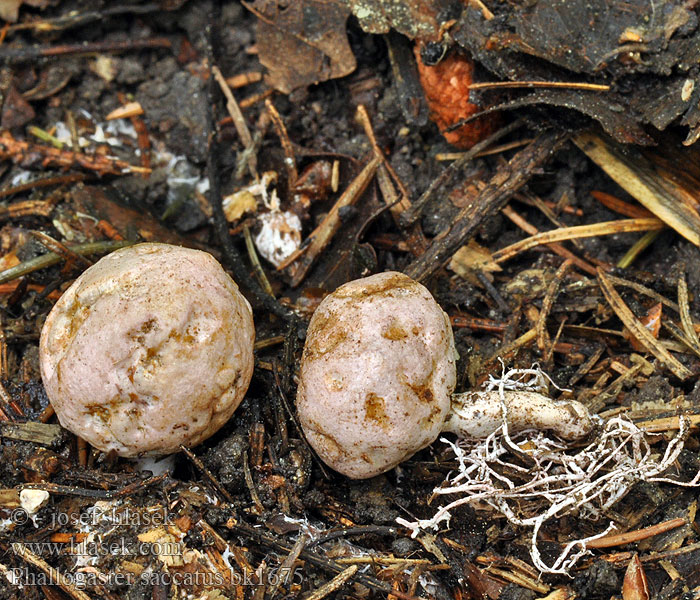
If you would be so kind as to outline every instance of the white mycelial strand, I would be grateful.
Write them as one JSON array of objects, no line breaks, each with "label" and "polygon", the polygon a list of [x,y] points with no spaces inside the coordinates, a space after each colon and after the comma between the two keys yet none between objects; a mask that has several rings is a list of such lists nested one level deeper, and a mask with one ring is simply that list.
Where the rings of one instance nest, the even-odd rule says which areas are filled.
[{"label": "white mycelial strand", "polygon": [[[398,523],[412,530],[412,538],[427,529],[437,530],[443,522],[448,527],[452,510],[464,504],[485,504],[500,513],[515,525],[532,529],[530,552],[535,567],[542,573],[568,574],[578,561],[589,552],[586,544],[614,530],[612,522],[596,535],[568,542],[551,565],[543,562],[537,543],[537,536],[543,525],[552,519],[575,513],[581,518],[598,520],[639,481],[662,482],[691,487],[700,486],[700,470],[690,482],[679,481],[662,475],[673,465],[683,448],[690,423],[681,418],[679,433],[667,446],[662,456],[654,455],[647,440],[645,432],[625,417],[614,417],[605,422],[593,441],[583,449],[573,452],[567,443],[538,431],[529,430],[510,436],[505,418],[506,404],[503,400],[503,426],[485,439],[461,439],[456,442],[441,438],[452,450],[459,465],[457,471],[449,474],[445,483],[434,491],[435,495],[458,495],[457,499],[440,508],[432,518],[413,522],[399,518]],[[522,389],[523,385],[530,389],[542,382],[539,369],[511,370],[499,380],[492,378],[486,389],[498,388],[503,399],[504,390]],[[524,483],[514,483],[507,472],[517,472],[530,478]],[[527,458],[527,468],[514,455]],[[524,381],[522,377],[535,375],[535,380]]]}]

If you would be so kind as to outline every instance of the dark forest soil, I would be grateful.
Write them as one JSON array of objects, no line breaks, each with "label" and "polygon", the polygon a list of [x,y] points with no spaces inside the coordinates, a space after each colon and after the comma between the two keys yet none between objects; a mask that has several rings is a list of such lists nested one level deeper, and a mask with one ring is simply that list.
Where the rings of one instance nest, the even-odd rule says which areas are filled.
[{"label": "dark forest soil", "polygon": [[[362,563],[349,581],[316,597],[395,597],[533,599],[555,592],[558,598],[620,598],[625,570],[637,551],[649,581],[650,598],[695,598],[700,584],[695,488],[640,482],[596,524],[572,514],[549,522],[538,537],[544,562],[552,563],[566,542],[602,531],[610,519],[632,531],[682,516],[682,527],[637,543],[592,551],[567,575],[542,575],[531,567],[530,530],[515,526],[485,504],[455,509],[449,527],[414,539],[395,519],[429,518],[440,504],[431,493],[457,465],[448,446],[439,441],[387,474],[356,482],[322,468],[295,426],[293,400],[307,322],[322,296],[345,281],[374,272],[406,269],[412,260],[375,184],[341,216],[341,228],[300,286],[291,288],[289,277],[261,258],[281,310],[278,314],[239,278],[242,271],[252,274],[242,222],[256,235],[260,227],[255,211],[229,225],[238,266],[219,238],[207,188],[194,185],[213,175],[223,196],[253,183],[240,156],[242,146],[217,87],[210,86],[207,58],[211,51],[224,76],[263,71],[256,54],[256,18],[238,2],[225,2],[211,36],[211,3],[190,1],[175,9],[110,16],[61,31],[10,31],[3,48],[25,53],[35,44],[50,47],[92,42],[124,44],[123,52],[68,53],[54,58],[5,57],[0,82],[4,92],[3,129],[15,138],[48,145],[27,132],[30,125],[57,136],[56,124],[74,120],[78,136],[88,138],[86,154],[107,146],[88,139],[101,129],[115,141],[108,153],[131,165],[144,165],[142,155],[151,153],[150,175],[102,173],[73,164],[61,169],[45,164],[37,151],[0,163],[2,271],[47,252],[29,232],[42,231],[68,245],[111,238],[97,223],[106,220],[118,233],[116,239],[163,241],[205,249],[217,257],[239,282],[254,308],[259,346],[250,392],[229,423],[204,444],[171,458],[167,469],[92,451],[81,458],[76,437],[63,430],[47,441],[23,441],[4,428],[0,470],[0,599],[191,599],[307,597],[352,563],[335,560],[381,555],[386,562]],[[448,164],[438,155],[454,151],[431,122],[419,127],[407,124],[398,101],[384,37],[365,34],[351,18],[347,35],[359,66],[351,75],[287,94],[270,93],[293,145],[300,173],[318,160],[339,160],[341,192],[371,156],[372,146],[355,116],[359,104],[367,109],[380,147],[415,202]],[[695,375],[682,382],[642,349],[634,349],[591,275],[571,269],[547,321],[551,343],[564,319],[567,326],[557,341],[565,345],[549,359],[532,341],[504,357],[508,367],[529,368],[538,361],[557,386],[574,388],[571,397],[609,393],[599,411],[629,410],[640,421],[694,411],[699,401],[700,360],[688,350],[673,355]],[[563,259],[541,245],[506,262],[492,275],[493,288],[441,268],[426,284],[453,321],[458,353],[458,392],[501,373],[498,351],[535,326],[549,282]],[[83,268],[63,263],[23,275],[22,283],[2,290],[2,420],[24,424],[50,415],[38,368],[38,341],[42,323],[58,296]],[[561,227],[623,219],[590,195],[596,190],[636,203],[570,142],[529,179],[529,184],[509,205],[541,232],[558,227],[530,202],[534,197],[552,203]],[[700,311],[700,250],[667,228],[628,268],[610,271],[676,302],[679,276],[687,279],[690,311],[696,322]],[[283,210],[292,204],[281,142],[260,100],[243,110],[257,143],[258,172],[275,171]],[[643,233],[620,233],[563,243],[576,254],[594,265],[615,265]],[[451,226],[470,190],[438,194],[424,209],[420,224],[428,240]],[[474,239],[491,253],[528,236],[499,211],[482,225]],[[465,168],[459,183],[487,182],[518,149],[475,159]],[[23,6],[20,20],[104,10],[111,5],[66,1],[43,10]],[[503,114],[504,124],[523,116],[527,125],[499,143],[534,138],[549,126],[545,111]],[[49,503],[28,520],[18,505],[17,489],[32,483],[51,492]],[[305,209],[304,239],[339,196],[330,192]],[[107,129],[106,115],[130,101],[139,102],[145,114],[121,121],[122,130]],[[691,433],[677,465],[688,480],[698,468],[698,438]],[[638,318],[656,303],[632,288],[617,288]],[[285,565],[293,574],[277,586],[281,565],[302,533],[310,537],[299,560]],[[4,209],[26,200],[51,201],[51,212],[16,215]],[[651,363],[612,390],[607,387],[632,365],[635,351]],[[233,90],[239,102],[269,89],[262,80]],[[39,567],[16,544],[45,542]],[[56,184],[4,192],[22,184],[51,177],[65,178]],[[133,40],[169,39],[169,47],[134,48]],[[573,387],[569,380],[603,345],[602,351]],[[176,557],[152,546],[137,551],[137,544],[177,544]],[[676,434],[671,429],[653,438],[657,451]],[[68,577],[60,587],[48,580],[51,566]],[[218,133],[212,172],[212,99]],[[126,130],[147,130],[151,150]],[[163,513],[166,523],[146,522],[147,511]],[[68,545],[89,539],[95,546],[71,552]],[[291,307],[299,319],[278,316]],[[12,101],[10,90],[30,98]],[[194,583],[194,574],[215,578]]]}]

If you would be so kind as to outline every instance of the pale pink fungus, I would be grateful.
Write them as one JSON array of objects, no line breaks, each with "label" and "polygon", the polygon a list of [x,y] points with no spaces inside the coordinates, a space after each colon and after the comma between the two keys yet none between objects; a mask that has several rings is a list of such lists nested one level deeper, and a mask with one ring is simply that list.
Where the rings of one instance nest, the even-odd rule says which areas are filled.
[{"label": "pale pink fungus", "polygon": [[114,451],[120,456],[161,455],[177,452],[179,445],[194,446],[214,434],[231,416],[245,395],[253,370],[254,323],[250,306],[218,262],[209,253],[165,244],[145,243],[115,251],[85,271],[60,298],[45,321],[40,340],[40,366],[45,389],[61,424],[102,451]]},{"label": "pale pink fungus", "polygon": [[[443,430],[471,437],[487,435],[502,425],[502,402],[498,391],[452,394],[456,381],[456,353],[449,319],[425,287],[400,273],[388,272],[349,282],[321,301],[309,324],[299,377],[297,404],[299,418],[308,440],[323,461],[336,470],[352,478],[367,478],[389,470],[433,442]],[[548,428],[567,438],[581,437],[591,430],[592,422],[584,406],[576,402],[556,402],[540,394],[508,391],[505,395],[509,425],[513,431],[530,427]]]}]

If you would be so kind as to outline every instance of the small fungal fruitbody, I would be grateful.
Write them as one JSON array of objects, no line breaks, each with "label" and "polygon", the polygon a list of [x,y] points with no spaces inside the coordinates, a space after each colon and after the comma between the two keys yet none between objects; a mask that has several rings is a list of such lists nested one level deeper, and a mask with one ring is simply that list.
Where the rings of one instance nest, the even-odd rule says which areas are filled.
[{"label": "small fungal fruitbody", "polygon": [[61,425],[104,452],[115,451],[119,456],[162,455],[176,452],[180,445],[193,446],[214,434],[232,415],[246,393],[253,371],[254,324],[251,307],[219,263],[206,252],[166,244],[146,243],[117,250],[90,267],[66,290],[47,317],[40,338],[40,367],[45,389]]},{"label": "small fungal fruitbody", "polygon": [[[389,470],[433,442],[443,430],[469,437],[486,436],[501,427],[503,402],[498,391],[453,394],[456,383],[456,353],[449,319],[425,287],[401,273],[385,272],[347,283],[321,301],[310,322],[303,354],[296,402],[300,421],[309,442],[324,462],[341,473],[356,479],[368,478]],[[504,397],[511,431],[529,428],[551,429],[562,437],[572,439],[585,436],[594,426],[586,408],[576,401],[556,402],[539,393],[506,391]]]}]

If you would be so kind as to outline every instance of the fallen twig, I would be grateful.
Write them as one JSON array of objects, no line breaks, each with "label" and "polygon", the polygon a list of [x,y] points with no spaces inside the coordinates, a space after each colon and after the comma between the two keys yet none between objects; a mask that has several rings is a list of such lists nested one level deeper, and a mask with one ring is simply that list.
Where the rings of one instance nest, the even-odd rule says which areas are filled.
[{"label": "fallen twig", "polygon": [[26,161],[35,162],[39,160],[43,167],[71,168],[77,166],[93,171],[101,175],[112,174],[119,175],[129,173],[146,173],[151,171],[139,166],[132,165],[119,159],[98,155],[87,155],[82,153],[59,149],[49,146],[31,143],[16,139],[7,131],[0,135],[0,160],[11,160],[16,163],[21,163]]}]

